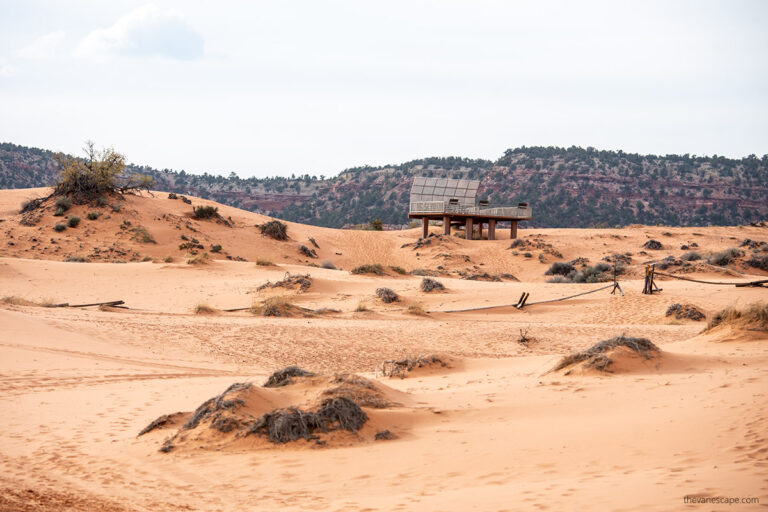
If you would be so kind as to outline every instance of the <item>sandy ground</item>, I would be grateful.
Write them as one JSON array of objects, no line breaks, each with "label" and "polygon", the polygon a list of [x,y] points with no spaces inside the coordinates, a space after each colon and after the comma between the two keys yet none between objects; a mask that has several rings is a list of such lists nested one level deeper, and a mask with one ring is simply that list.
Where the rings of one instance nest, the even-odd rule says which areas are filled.
[{"label": "sandy ground", "polygon": [[[43,190],[0,191],[0,297],[24,298],[0,304],[0,394],[4,431],[0,443],[0,510],[546,510],[753,510],[768,507],[768,335],[759,331],[704,330],[706,322],[669,319],[664,313],[673,302],[693,303],[709,316],[726,306],[768,300],[768,290],[664,280],[660,295],[641,295],[643,262],[683,252],[680,246],[696,241],[703,253],[735,246],[745,238],[768,242],[768,229],[755,227],[699,228],[633,227],[621,230],[520,230],[531,245],[512,251],[508,240],[470,242],[452,237],[414,250],[417,230],[384,233],[343,231],[289,224],[290,241],[278,242],[262,237],[254,226],[265,218],[221,205],[219,210],[231,225],[189,218],[190,206],[161,194],[127,199],[121,209],[89,222],[80,206],[81,225],[56,234],[51,227],[60,220],[47,213],[33,226],[19,225],[18,204]],[[409,396],[413,407],[388,411],[396,441],[363,440],[348,446],[318,448],[302,441],[286,446],[158,452],[165,432],[137,438],[137,433],[160,414],[192,410],[236,381],[261,383],[271,371],[294,363],[315,372],[353,371],[370,378],[381,360],[432,353],[447,354],[461,363],[448,370],[379,381]],[[537,301],[579,293],[602,285],[545,283],[550,262],[584,257],[595,263],[608,254],[632,252],[632,263],[622,280],[623,297],[607,290],[566,301],[515,309],[511,306],[525,290]],[[646,337],[663,350],[659,359],[621,361],[610,374],[548,372],[561,356],[619,334]],[[308,310],[331,308],[339,313],[266,319],[246,311],[197,315],[194,308],[202,302],[216,309],[244,308],[277,294]],[[386,276],[354,275],[347,270],[366,262],[434,272],[448,290],[427,294],[418,289],[421,278],[388,271]],[[179,235],[224,247],[217,260],[202,266],[187,265]],[[280,280],[286,272],[312,275],[313,285],[305,292],[257,289],[263,282]],[[761,272],[736,265],[726,272],[702,267],[695,277],[740,283]],[[130,309],[46,308],[31,303],[82,303],[122,299]],[[758,498],[760,504],[689,505],[684,496]],[[515,275],[498,282],[459,279],[459,271]],[[133,241],[125,221],[146,227],[157,243]],[[311,237],[319,244],[318,259],[303,258],[296,249]],[[400,301],[385,305],[374,296],[378,287],[388,287],[400,294]],[[663,242],[664,250],[640,252],[649,237]],[[503,307],[459,313],[443,311],[486,306]],[[344,271],[312,267],[325,259]],[[90,263],[63,262],[73,255],[88,257]],[[431,313],[408,314],[413,304]],[[518,342],[522,330],[532,339],[527,345]],[[275,266],[255,265],[257,258],[269,259]]]}]

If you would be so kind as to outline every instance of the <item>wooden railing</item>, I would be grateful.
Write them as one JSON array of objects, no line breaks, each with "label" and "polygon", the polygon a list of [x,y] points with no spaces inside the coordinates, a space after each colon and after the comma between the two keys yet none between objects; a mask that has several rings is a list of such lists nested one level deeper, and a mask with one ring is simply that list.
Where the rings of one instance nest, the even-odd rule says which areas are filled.
[{"label": "wooden railing", "polygon": [[414,213],[437,214],[442,213],[449,214],[470,215],[496,217],[502,217],[528,219],[532,217],[532,210],[530,206],[523,207],[521,206],[514,207],[504,206],[476,206],[454,205],[441,201],[410,202],[410,213]]}]

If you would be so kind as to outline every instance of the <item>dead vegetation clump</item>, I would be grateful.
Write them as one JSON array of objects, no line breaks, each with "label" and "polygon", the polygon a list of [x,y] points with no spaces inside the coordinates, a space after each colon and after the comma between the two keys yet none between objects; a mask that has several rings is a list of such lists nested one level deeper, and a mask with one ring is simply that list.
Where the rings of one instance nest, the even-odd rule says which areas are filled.
[{"label": "dead vegetation clump", "polygon": [[316,258],[318,257],[316,251],[313,249],[311,249],[304,245],[299,245],[298,249],[301,254],[307,257],[312,258]]},{"label": "dead vegetation clump", "polygon": [[322,392],[322,396],[327,398],[332,397],[343,397],[353,401],[360,406],[381,409],[389,407],[391,404],[376,387],[371,381],[353,374],[340,373],[335,375],[331,381],[335,386],[326,389]]},{"label": "dead vegetation clump", "polygon": [[686,304],[674,303],[667,308],[665,315],[668,317],[674,315],[676,319],[690,319],[695,321],[699,321],[705,319],[705,315],[695,306],[690,304]]},{"label": "dead vegetation clump", "polygon": [[659,250],[663,249],[663,247],[662,243],[658,241],[653,239],[648,239],[642,246],[643,248],[651,250]]},{"label": "dead vegetation clump", "polygon": [[375,263],[377,264],[366,264],[360,265],[352,269],[351,272],[353,274],[374,274],[380,276],[384,275],[384,268],[381,264]]},{"label": "dead vegetation clump", "polygon": [[388,304],[394,302],[399,301],[399,296],[392,290],[388,288],[383,287],[376,289],[376,294],[379,299],[383,302]]},{"label": "dead vegetation clump", "polygon": [[391,378],[396,377],[405,378],[409,372],[417,368],[439,365],[442,367],[447,367],[447,362],[435,355],[422,356],[400,359],[402,360],[386,360],[377,365],[375,373],[377,376],[380,372],[383,376]]},{"label": "dead vegetation clump", "polygon": [[202,315],[212,315],[218,312],[217,310],[211,307],[206,303],[201,302],[196,305],[194,310],[195,314]]},{"label": "dead vegetation clump", "polygon": [[716,253],[710,254],[706,260],[708,264],[718,266],[726,266],[734,262],[738,258],[744,256],[744,251],[736,248],[730,248]]},{"label": "dead vegetation clump", "polygon": [[270,388],[281,387],[294,383],[293,377],[311,377],[316,375],[314,373],[304,370],[297,366],[289,366],[287,367],[272,373],[262,387]]},{"label": "dead vegetation clump", "polygon": [[437,235],[433,233],[429,233],[426,238],[420,238],[414,243],[407,243],[402,245],[401,248],[412,247],[412,250],[417,250],[423,247],[430,245],[434,242],[440,242],[444,240],[444,235]]},{"label": "dead vegetation clump", "polygon": [[182,428],[188,430],[195,428],[203,421],[210,419],[212,422],[219,418],[222,411],[229,410],[235,410],[244,404],[244,400],[237,398],[227,399],[227,394],[246,391],[251,388],[251,383],[235,383],[230,386],[221,394],[206,401],[200,406],[195,411]]},{"label": "dead vegetation clump", "polygon": [[282,280],[272,283],[268,281],[256,288],[257,292],[266,289],[283,288],[296,289],[298,293],[302,293],[308,290],[311,286],[313,281],[310,274],[291,274],[287,272],[284,276]]},{"label": "dead vegetation clump", "polygon": [[375,440],[377,441],[382,440],[391,440],[396,439],[396,435],[391,432],[390,430],[386,429],[379,431],[375,434],[374,439]]},{"label": "dead vegetation clump", "polygon": [[138,433],[138,436],[141,436],[150,432],[156,429],[175,424],[175,419],[184,413],[178,412],[176,413],[163,415],[155,419]]},{"label": "dead vegetation clump", "polygon": [[768,331],[768,304],[759,302],[743,306],[730,306],[720,311],[711,317],[706,330],[710,330],[720,325],[731,325],[739,327],[748,328],[764,331]]},{"label": "dead vegetation clump", "polygon": [[584,367],[595,369],[602,371],[609,371],[608,368],[614,361],[604,353],[608,351],[620,347],[625,347],[631,350],[647,359],[654,357],[654,353],[659,353],[660,349],[648,339],[644,338],[628,337],[622,335],[606,340],[604,340],[583,351],[575,352],[563,357],[551,371],[558,371],[573,365],[584,362]]},{"label": "dead vegetation clump", "polygon": [[435,291],[441,291],[445,290],[445,286],[440,282],[434,279],[428,277],[424,277],[421,282],[420,287],[423,292],[429,293]]},{"label": "dead vegetation clump", "polygon": [[309,412],[293,407],[285,409],[278,409],[265,414],[254,422],[247,430],[246,435],[257,435],[265,438],[274,443],[285,443],[302,439],[319,442],[318,432],[327,433],[332,431],[343,430],[354,432],[359,431],[368,419],[366,413],[353,401],[344,397],[325,398],[317,412]]}]

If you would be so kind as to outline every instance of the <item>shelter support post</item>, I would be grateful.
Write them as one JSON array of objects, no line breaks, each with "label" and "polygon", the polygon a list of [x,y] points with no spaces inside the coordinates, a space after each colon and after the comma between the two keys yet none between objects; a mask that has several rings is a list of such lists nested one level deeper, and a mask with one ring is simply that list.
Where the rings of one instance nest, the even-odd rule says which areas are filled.
[{"label": "shelter support post", "polygon": [[448,216],[443,216],[443,234],[447,236],[449,236],[451,231],[451,224],[450,217]]},{"label": "shelter support post", "polygon": [[495,240],[496,219],[490,219],[488,223],[488,240]]},{"label": "shelter support post", "polygon": [[473,238],[474,227],[473,226],[474,222],[472,217],[467,217],[465,223],[465,236],[467,240],[472,240]]},{"label": "shelter support post", "polygon": [[429,219],[426,217],[422,217],[422,238],[427,238],[429,233]]},{"label": "shelter support post", "polygon": [[516,239],[517,237],[517,233],[518,221],[514,220],[511,221],[510,234],[510,238],[512,239]]}]

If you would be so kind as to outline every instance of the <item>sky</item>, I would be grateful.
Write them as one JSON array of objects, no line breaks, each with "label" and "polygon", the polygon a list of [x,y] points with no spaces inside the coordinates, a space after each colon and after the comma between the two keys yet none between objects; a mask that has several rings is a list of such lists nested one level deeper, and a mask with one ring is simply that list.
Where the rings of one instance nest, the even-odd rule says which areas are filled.
[{"label": "sky", "polygon": [[0,141],[78,154],[87,139],[124,153],[129,162],[192,172],[249,176],[332,175],[353,166],[393,164],[433,155],[496,159],[508,148],[526,145],[591,147],[641,153],[743,156],[768,152],[768,1],[521,1],[451,0],[323,1],[204,1],[0,0]]}]

